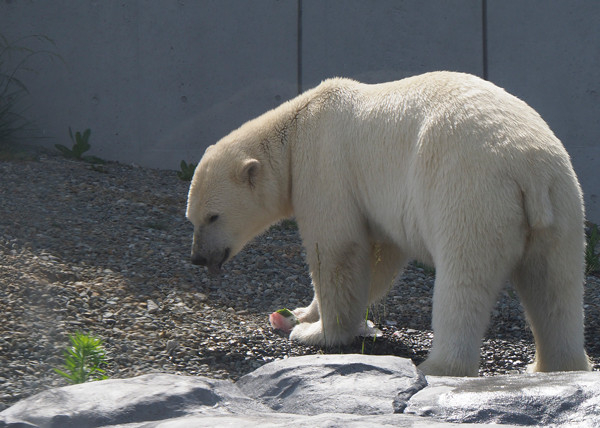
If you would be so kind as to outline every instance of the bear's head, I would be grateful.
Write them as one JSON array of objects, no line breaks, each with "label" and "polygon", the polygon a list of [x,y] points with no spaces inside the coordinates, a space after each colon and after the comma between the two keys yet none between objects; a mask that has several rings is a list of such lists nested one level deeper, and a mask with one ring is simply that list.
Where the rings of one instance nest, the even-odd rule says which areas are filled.
[{"label": "bear's head", "polygon": [[280,186],[274,173],[272,159],[264,159],[264,154],[232,138],[226,138],[207,149],[196,169],[189,190],[186,216],[194,227],[194,233],[191,256],[192,264],[207,266],[209,273],[219,273],[223,264],[241,250],[246,243],[261,232],[280,217]]}]

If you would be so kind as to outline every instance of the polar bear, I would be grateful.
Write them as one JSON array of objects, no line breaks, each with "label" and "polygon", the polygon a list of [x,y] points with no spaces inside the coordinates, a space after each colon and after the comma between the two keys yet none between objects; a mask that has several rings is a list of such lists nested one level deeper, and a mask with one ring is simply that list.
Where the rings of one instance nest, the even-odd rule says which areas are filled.
[{"label": "polar bear", "polygon": [[395,277],[413,258],[436,267],[432,321],[434,337],[430,353],[420,367],[427,375],[477,376],[481,344],[494,304],[505,281],[511,279],[520,297],[535,337],[536,355],[531,371],[591,370],[584,348],[582,299],[583,295],[584,214],[581,190],[567,152],[540,116],[528,105],[493,84],[471,75],[452,72],[434,72],[374,86],[342,78],[331,79],[241,126],[205,151],[191,182],[186,215],[194,227],[191,261],[215,273],[252,238],[280,219],[295,216],[304,246],[314,288],[314,301],[307,307],[294,310],[299,322],[289,337],[302,343],[328,346],[347,343],[363,331],[366,308],[386,295]]}]

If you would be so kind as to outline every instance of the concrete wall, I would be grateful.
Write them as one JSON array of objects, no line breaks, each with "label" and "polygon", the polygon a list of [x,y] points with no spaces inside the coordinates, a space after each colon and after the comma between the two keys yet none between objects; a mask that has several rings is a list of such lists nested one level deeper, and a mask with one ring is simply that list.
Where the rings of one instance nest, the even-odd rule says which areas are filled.
[{"label": "concrete wall", "polygon": [[302,5],[302,76],[303,90],[314,86],[327,77],[337,76],[352,77],[364,82],[371,83],[393,80],[429,71],[442,69],[467,72],[482,75],[482,14],[480,1],[448,0],[418,0],[413,1],[381,0],[375,2],[360,0],[313,1],[303,0]]},{"label": "concrete wall", "polygon": [[588,219],[600,223],[600,0],[488,0],[488,79],[524,100],[541,114],[570,153],[576,171],[583,187]]},{"label": "concrete wall", "polygon": [[464,71],[483,76],[522,98],[542,114],[571,154],[584,189],[589,218],[600,223],[600,2],[596,0],[223,0],[88,0],[5,0],[0,3],[0,33],[12,41],[29,34],[43,34],[53,39],[63,62],[37,55],[31,65],[39,72],[20,75],[30,89],[29,114],[36,120],[48,144],[69,143],[67,128],[92,130],[92,151],[100,157],[162,168],[178,168],[179,160],[197,161],[206,147],[237,126],[331,76],[348,76],[367,82],[387,81],[437,69]]},{"label": "concrete wall", "polygon": [[53,39],[64,63],[41,56],[36,57],[38,74],[23,77],[31,93],[31,112],[46,135],[57,141],[68,141],[68,126],[81,130],[90,127],[92,131],[91,144],[96,156],[164,168],[178,168],[180,159],[198,160],[205,147],[245,121],[295,95],[297,90],[296,74],[297,6],[295,2],[227,0],[203,1],[130,0],[124,1],[40,0],[0,2],[0,32],[11,40],[30,34],[43,34]]}]

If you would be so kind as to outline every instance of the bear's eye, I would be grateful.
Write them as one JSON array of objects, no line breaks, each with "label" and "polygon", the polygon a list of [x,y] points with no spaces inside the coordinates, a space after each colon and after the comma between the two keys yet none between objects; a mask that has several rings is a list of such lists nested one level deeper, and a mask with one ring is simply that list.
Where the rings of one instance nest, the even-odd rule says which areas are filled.
[{"label": "bear's eye", "polygon": [[218,220],[219,216],[220,215],[215,214],[208,217],[208,222],[209,224],[213,223]]}]

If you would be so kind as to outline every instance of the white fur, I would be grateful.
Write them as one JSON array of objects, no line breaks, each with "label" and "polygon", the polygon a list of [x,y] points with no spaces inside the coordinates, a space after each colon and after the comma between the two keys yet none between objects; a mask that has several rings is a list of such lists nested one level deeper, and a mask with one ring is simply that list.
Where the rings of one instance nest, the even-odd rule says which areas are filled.
[{"label": "white fur", "polygon": [[[366,307],[385,296],[394,278],[409,260],[417,259],[436,267],[433,313],[434,342],[428,359],[420,366],[427,375],[477,375],[481,341],[502,284],[511,278],[523,303],[536,340],[534,371],[590,370],[583,344],[583,207],[580,187],[564,147],[536,112],[520,100],[492,84],[471,75],[447,72],[435,72],[384,84],[368,85],[346,79],[332,79],[247,123],[207,150],[197,169],[190,190],[187,215],[195,226],[194,255],[203,257],[214,272],[227,254],[231,258],[250,238],[281,217],[295,216],[299,226],[315,291],[313,304],[295,311],[301,322],[291,333],[291,338],[307,344],[332,345],[349,342],[363,329]],[[210,214],[219,214],[219,220],[208,224]],[[250,171],[243,169],[250,161],[256,167]]]}]

